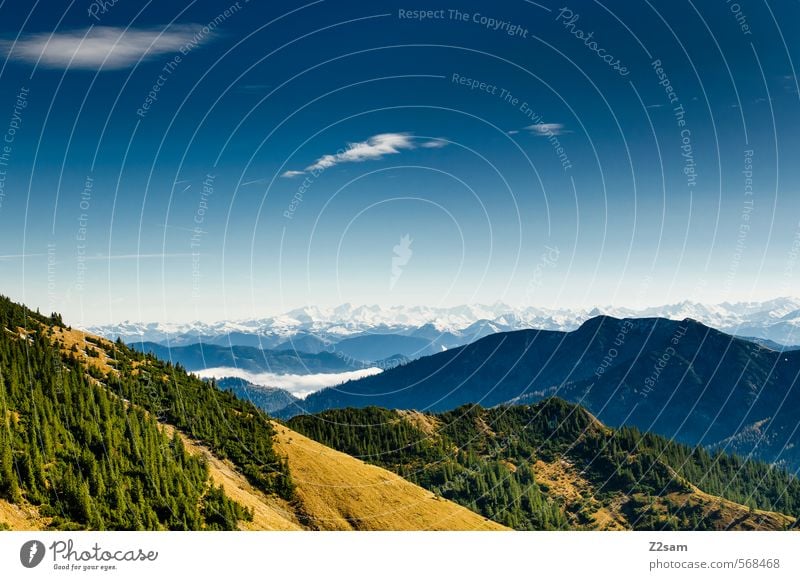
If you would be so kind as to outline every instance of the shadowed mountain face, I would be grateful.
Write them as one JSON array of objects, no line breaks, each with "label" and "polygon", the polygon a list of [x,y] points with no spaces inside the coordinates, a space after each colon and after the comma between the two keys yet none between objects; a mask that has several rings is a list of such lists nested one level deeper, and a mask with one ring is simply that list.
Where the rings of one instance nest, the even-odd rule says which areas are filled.
[{"label": "shadowed mountain face", "polygon": [[151,353],[161,359],[180,364],[190,372],[215,367],[233,367],[253,372],[294,373],[330,373],[350,371],[356,368],[364,368],[365,362],[349,360],[331,353],[323,352],[312,354],[290,350],[282,351],[272,351],[246,346],[223,346],[198,343],[184,346],[172,347],[147,342],[131,344],[131,347],[145,353]]},{"label": "shadowed mountain face", "polygon": [[[255,373],[296,374],[300,375],[320,373],[341,373],[375,367],[384,369],[393,367],[408,361],[407,357],[397,353],[384,357],[378,356],[378,352],[373,352],[376,358],[360,358],[346,350],[327,351],[311,353],[293,349],[281,350],[271,350],[245,346],[223,346],[201,343],[171,347],[149,342],[130,344],[131,348],[144,353],[150,353],[163,360],[182,365],[188,371],[197,371],[218,367],[227,367]],[[391,352],[391,350],[378,348],[379,352]],[[367,356],[367,352],[360,354]]]},{"label": "shadowed mountain face", "polygon": [[[601,316],[589,320],[573,332],[527,330],[492,335],[467,346],[426,357],[378,375],[314,393],[302,404],[309,413],[333,408],[377,405],[390,408],[445,411],[470,402],[488,406],[511,402],[530,402],[554,395],[581,404],[609,425],[631,425],[691,444],[703,444],[786,464],[793,469],[800,467],[797,424],[800,417],[800,390],[797,385],[800,368],[800,352],[777,352],[754,343],[719,332],[689,319],[680,322],[663,319],[618,319]],[[285,414],[298,413],[296,406]]]},{"label": "shadowed mountain face", "polygon": [[230,391],[239,399],[251,402],[252,404],[268,413],[272,413],[277,410],[284,408],[299,401],[299,399],[286,390],[278,388],[259,386],[240,378],[232,377],[225,377],[216,381],[216,386],[221,390],[226,391]]}]

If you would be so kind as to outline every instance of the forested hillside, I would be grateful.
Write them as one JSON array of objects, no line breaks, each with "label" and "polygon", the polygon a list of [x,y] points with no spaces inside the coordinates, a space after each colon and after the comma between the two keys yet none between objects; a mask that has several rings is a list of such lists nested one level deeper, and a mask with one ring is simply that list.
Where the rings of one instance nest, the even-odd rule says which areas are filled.
[{"label": "forested hillside", "polygon": [[267,419],[253,407],[173,367],[103,341],[77,343],[71,329],[65,328],[59,316],[43,317],[0,296],[0,501],[29,508],[39,519],[40,526],[58,529],[235,529],[239,521],[250,519],[252,514],[211,483],[205,461],[187,454],[178,432],[169,437],[158,421],[169,423],[236,463],[263,490],[290,497],[293,490],[284,464],[273,451],[271,436],[274,432]]},{"label": "forested hillside", "polygon": [[800,508],[800,481],[780,469],[722,454],[711,455],[701,448],[694,449],[630,428],[613,430],[603,425],[582,408],[555,398],[533,405],[508,406],[488,409],[470,405],[443,414],[425,414],[412,411],[391,411],[373,407],[327,411],[318,415],[297,416],[288,422],[291,427],[334,448],[389,469],[418,484],[494,520],[517,529],[729,529],[781,529],[795,525]]}]

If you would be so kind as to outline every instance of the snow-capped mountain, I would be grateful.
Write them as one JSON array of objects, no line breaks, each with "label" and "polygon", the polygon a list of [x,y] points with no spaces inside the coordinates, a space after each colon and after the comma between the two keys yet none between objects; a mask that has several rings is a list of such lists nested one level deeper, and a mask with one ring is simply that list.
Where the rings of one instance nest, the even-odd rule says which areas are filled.
[{"label": "snow-capped mountain", "polygon": [[618,307],[600,307],[589,309],[552,309],[532,307],[513,307],[499,302],[492,305],[466,305],[444,308],[422,306],[390,307],[345,304],[332,308],[310,306],[274,316],[247,320],[174,324],[125,322],[113,325],[89,327],[85,330],[114,339],[118,337],[127,342],[151,341],[175,346],[202,342],[227,345],[258,346],[262,348],[291,348],[297,343],[297,350],[320,351],[346,340],[365,335],[387,335],[396,334],[428,340],[433,350],[457,346],[495,332],[532,328],[566,331],[575,329],[588,319],[601,314],[619,317],[661,317],[677,320],[691,318],[728,333],[768,340],[785,345],[800,344],[800,300],[796,298],[778,298],[763,302],[745,302],[708,305],[689,301],[638,310]]}]

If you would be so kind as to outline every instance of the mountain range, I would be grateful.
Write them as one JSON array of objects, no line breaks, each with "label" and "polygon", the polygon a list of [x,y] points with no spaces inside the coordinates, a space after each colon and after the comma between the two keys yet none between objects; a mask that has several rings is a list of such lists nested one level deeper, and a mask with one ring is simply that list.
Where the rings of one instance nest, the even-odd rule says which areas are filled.
[{"label": "mountain range", "polygon": [[781,352],[713,329],[695,320],[674,321],[662,318],[624,319],[598,315],[571,332],[527,330],[493,334],[474,343],[404,364],[376,375],[317,392],[277,413],[283,417],[335,408],[375,406],[443,412],[471,402],[491,406],[534,402],[553,395],[577,403],[611,426],[631,425],[684,443],[735,452],[788,466],[793,471],[800,469],[800,434],[797,429],[800,404],[800,351]]},{"label": "mountain range", "polygon": [[709,305],[688,301],[662,306],[639,309],[607,306],[587,309],[513,307],[499,302],[492,305],[471,305],[443,308],[422,306],[394,307],[341,305],[334,308],[308,307],[269,317],[211,323],[199,322],[177,324],[124,322],[117,324],[87,327],[86,331],[112,339],[119,337],[127,343],[152,342],[176,347],[199,343],[227,346],[249,346],[272,350],[294,350],[307,353],[329,352],[363,361],[373,361],[399,355],[416,358],[469,343],[493,333],[525,329],[569,331],[577,328],[587,320],[601,314],[621,318],[665,318],[673,320],[693,319],[730,334],[766,341],[778,348],[800,344],[800,299],[786,297],[760,302],[744,302]]}]

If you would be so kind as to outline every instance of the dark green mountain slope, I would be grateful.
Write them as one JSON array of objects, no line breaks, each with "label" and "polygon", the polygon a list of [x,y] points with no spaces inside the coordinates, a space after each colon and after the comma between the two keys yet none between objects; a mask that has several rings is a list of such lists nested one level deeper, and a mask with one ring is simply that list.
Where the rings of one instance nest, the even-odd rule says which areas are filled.
[{"label": "dark green mountain slope", "polygon": [[85,367],[74,358],[64,356],[52,345],[49,327],[61,326],[59,318],[46,318],[25,310],[0,296],[0,499],[13,503],[34,506],[45,526],[58,529],[236,529],[238,519],[251,517],[247,511],[210,483],[205,463],[187,454],[179,437],[165,435],[151,415],[113,395],[97,380],[87,376]]},{"label": "dark green mountain slope", "polygon": [[[56,528],[125,529],[236,529],[239,521],[252,515],[212,485],[205,461],[184,451],[181,434],[212,450],[217,457],[230,460],[259,490],[291,500],[294,490],[284,461],[273,451],[273,429],[267,417],[254,406],[189,375],[184,370],[127,348],[65,328],[58,316],[42,317],[0,296],[0,500],[32,507],[41,517],[40,525]],[[180,434],[168,435],[173,430],[158,423],[176,427]]]},{"label": "dark green mountain slope", "polygon": [[114,346],[112,354],[118,372],[112,372],[106,377],[108,388],[125,399],[147,410],[163,421],[173,425],[187,435],[207,446],[221,459],[229,459],[260,489],[267,493],[276,493],[286,499],[292,498],[292,486],[285,462],[274,452],[272,440],[274,431],[267,416],[251,403],[238,399],[232,392],[219,390],[212,382],[206,382],[189,374],[181,367],[132,350],[118,342]]},{"label": "dark green mountain slope", "polygon": [[[496,521],[518,529],[590,528],[595,529],[780,529],[793,525],[800,508],[800,482],[780,469],[722,454],[711,455],[702,449],[694,449],[630,428],[610,430],[581,408],[558,399],[549,399],[532,406],[523,405],[487,409],[469,405],[440,415],[372,408],[334,410],[296,417],[287,422],[290,427],[325,444],[391,470],[412,481]],[[757,510],[790,514],[786,517]]]}]

